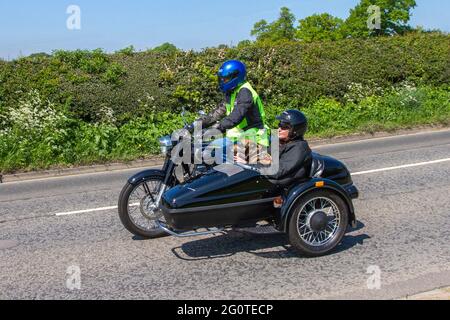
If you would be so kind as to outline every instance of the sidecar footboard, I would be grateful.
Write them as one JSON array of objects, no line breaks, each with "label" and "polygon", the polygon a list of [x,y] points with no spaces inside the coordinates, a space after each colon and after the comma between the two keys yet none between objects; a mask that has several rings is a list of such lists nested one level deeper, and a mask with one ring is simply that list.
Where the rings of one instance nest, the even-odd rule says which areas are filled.
[{"label": "sidecar footboard", "polygon": [[157,225],[163,230],[169,234],[173,236],[183,238],[188,237],[201,236],[215,234],[222,234],[224,231],[224,229],[214,228],[205,228],[204,227],[205,231],[194,230],[190,232],[178,232],[173,230],[163,222],[158,220],[159,221],[156,221]]}]

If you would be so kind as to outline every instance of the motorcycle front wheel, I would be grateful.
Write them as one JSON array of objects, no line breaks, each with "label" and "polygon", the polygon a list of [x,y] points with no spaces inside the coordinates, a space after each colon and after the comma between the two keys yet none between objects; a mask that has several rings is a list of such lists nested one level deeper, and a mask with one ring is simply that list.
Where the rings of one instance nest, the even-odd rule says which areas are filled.
[{"label": "motorcycle front wheel", "polygon": [[134,235],[147,239],[153,239],[169,235],[165,231],[160,228],[156,222],[159,220],[164,221],[164,218],[162,214],[155,205],[156,199],[163,184],[164,178],[163,172],[161,175],[154,175],[147,178],[136,185],[128,183],[125,185],[120,195],[118,207],[120,220],[126,229]]}]

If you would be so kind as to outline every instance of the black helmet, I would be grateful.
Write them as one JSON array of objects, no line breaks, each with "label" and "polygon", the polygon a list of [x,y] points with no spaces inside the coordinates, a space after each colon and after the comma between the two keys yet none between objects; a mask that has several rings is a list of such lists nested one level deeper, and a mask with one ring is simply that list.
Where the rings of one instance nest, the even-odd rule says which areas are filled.
[{"label": "black helmet", "polygon": [[303,138],[306,133],[308,129],[308,121],[305,115],[301,112],[297,110],[289,110],[284,112],[279,116],[276,119],[280,121],[280,125],[288,125],[291,127],[290,136],[291,139]]}]

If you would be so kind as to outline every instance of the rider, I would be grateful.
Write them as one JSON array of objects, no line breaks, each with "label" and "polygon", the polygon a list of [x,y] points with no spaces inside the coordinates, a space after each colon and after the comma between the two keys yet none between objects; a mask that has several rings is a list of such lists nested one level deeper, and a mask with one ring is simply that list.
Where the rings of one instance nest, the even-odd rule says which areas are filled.
[{"label": "rider", "polygon": [[[247,70],[245,64],[239,61],[231,60],[224,63],[219,70],[218,75],[220,89],[225,95],[224,101],[211,113],[199,119],[206,128],[211,126],[226,134],[226,139],[223,141],[225,146],[231,143],[235,143],[242,138],[252,141],[261,146],[269,147],[269,129],[266,123],[266,117],[263,104],[257,92],[255,91],[247,80]],[[187,129],[193,131],[194,126],[192,123]]]}]

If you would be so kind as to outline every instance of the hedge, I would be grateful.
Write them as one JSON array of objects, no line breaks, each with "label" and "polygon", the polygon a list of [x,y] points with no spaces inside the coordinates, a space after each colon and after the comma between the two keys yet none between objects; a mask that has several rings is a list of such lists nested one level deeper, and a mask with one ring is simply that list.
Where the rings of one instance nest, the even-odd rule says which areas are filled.
[{"label": "hedge", "polygon": [[194,112],[200,109],[210,110],[223,98],[217,88],[215,73],[221,63],[228,59],[240,59],[248,65],[250,80],[267,104],[289,108],[303,108],[313,105],[317,100],[326,97],[345,103],[345,97],[357,86],[362,87],[362,94],[367,96],[406,81],[417,86],[425,85],[438,87],[450,85],[450,36],[441,34],[410,34],[405,36],[358,39],[310,43],[286,43],[273,46],[263,46],[253,43],[237,48],[208,48],[201,51],[137,52],[127,50],[112,54],[107,54],[100,50],[90,51],[56,51],[51,55],[39,54],[9,62],[0,61],[0,113],[7,108],[14,108],[21,99],[33,89],[37,89],[43,98],[50,100],[79,119],[89,122],[101,122],[102,110],[111,110],[121,123],[159,111],[178,112],[184,105]]}]

